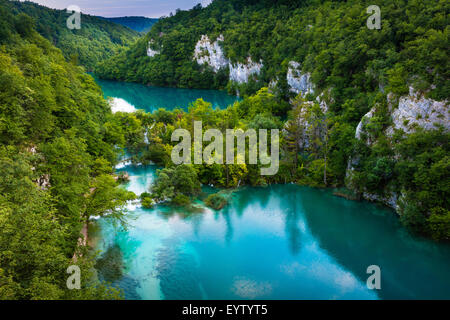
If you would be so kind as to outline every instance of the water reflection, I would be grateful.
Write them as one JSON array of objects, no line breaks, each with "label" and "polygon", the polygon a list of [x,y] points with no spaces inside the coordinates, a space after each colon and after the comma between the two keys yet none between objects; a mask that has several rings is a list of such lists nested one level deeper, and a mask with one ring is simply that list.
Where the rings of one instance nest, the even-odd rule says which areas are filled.
[{"label": "water reflection", "polygon": [[382,275],[381,280],[382,289],[378,293],[383,299],[393,299],[401,297],[405,299],[426,299],[450,297],[450,277],[448,271],[450,264],[450,247],[445,244],[439,244],[413,236],[401,227],[393,211],[364,202],[343,201],[327,192],[319,191],[313,192],[305,187],[299,194],[304,210],[306,220],[310,230],[322,248],[335,258],[338,263],[348,269],[361,281],[367,281],[366,267],[374,264],[380,266]]}]

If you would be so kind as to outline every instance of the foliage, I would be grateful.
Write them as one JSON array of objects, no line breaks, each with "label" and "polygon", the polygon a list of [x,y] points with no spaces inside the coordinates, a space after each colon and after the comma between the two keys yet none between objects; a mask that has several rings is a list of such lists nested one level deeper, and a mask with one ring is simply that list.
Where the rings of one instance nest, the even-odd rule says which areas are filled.
[{"label": "foliage", "polygon": [[[376,2],[382,11],[381,30],[370,30],[365,26],[368,16],[366,9],[373,2],[367,1],[279,1],[216,0],[205,8],[197,6],[187,11],[180,10],[173,16],[160,19],[146,36],[139,40],[128,49],[96,67],[96,73],[103,77],[163,86],[172,86],[196,88],[224,88],[228,81],[228,73],[226,69],[216,74],[208,67],[197,65],[192,59],[196,42],[205,34],[214,41],[221,33],[224,37],[223,50],[232,63],[243,62],[251,55],[253,61],[262,60],[264,66],[257,80],[237,87],[230,83],[227,87],[235,92],[237,88],[244,95],[251,95],[271,81],[278,79],[278,89],[283,95],[288,96],[286,77],[289,61],[301,61],[303,72],[310,72],[314,83],[320,91],[331,88],[338,107],[344,104],[356,103],[360,119],[368,107],[360,103],[360,93],[377,93],[380,87],[399,94],[407,93],[407,82],[423,89],[428,88],[432,97],[439,100],[449,96],[447,51],[449,42],[448,11],[449,7],[447,1],[394,1],[384,0]],[[154,41],[152,48],[162,53],[153,57],[147,57],[146,52],[150,40]]]},{"label": "foliage", "polygon": [[140,195],[141,205],[145,208],[150,209],[148,208],[152,208],[155,203],[150,193],[145,192]]},{"label": "foliage", "polygon": [[44,7],[32,2],[12,1],[7,1],[1,0],[0,5],[10,7],[13,14],[17,14],[18,19],[16,24],[19,32],[22,35],[30,32],[34,25],[37,32],[50,41],[57,47],[61,49],[66,59],[74,61],[82,65],[90,71],[98,63],[118,53],[126,47],[136,41],[139,36],[137,32],[102,18],[83,14],[81,14],[81,29],[77,29],[71,30],[67,28],[66,21],[71,14],[66,12],[66,10],[57,10]]},{"label": "foliage", "polygon": [[166,168],[157,171],[157,178],[152,188],[152,196],[157,202],[170,201],[174,202],[175,204],[182,205],[190,202],[189,198],[196,196],[200,193],[200,183],[196,173],[192,166],[183,164],[172,168]]},{"label": "foliage", "polygon": [[205,200],[205,205],[215,210],[220,210],[225,207],[228,203],[228,199],[220,192],[209,195]]},{"label": "foliage", "polygon": [[[61,51],[35,31],[32,19],[23,13],[17,14],[16,6],[23,5],[1,0],[0,5],[1,22],[0,43],[0,173],[0,299],[93,299],[120,298],[119,292],[98,282],[92,272],[94,256],[84,246],[80,246],[81,229],[91,216],[111,213],[117,217],[121,216],[124,203],[135,195],[118,188],[111,174],[118,155],[115,145],[123,143],[116,135],[107,133],[106,125],[113,117],[100,89],[89,75],[85,74],[82,68],[66,61]],[[82,290],[67,290],[67,266],[74,264],[80,266]]]}]

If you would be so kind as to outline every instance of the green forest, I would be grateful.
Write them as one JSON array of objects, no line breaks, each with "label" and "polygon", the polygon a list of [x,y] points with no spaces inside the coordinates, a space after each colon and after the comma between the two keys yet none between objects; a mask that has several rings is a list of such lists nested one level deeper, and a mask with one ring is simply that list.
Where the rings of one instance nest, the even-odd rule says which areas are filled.
[{"label": "green forest", "polygon": [[[0,3],[1,26],[0,31],[0,173],[0,299],[101,299],[120,298],[120,293],[116,290],[99,283],[92,274],[93,254],[78,244],[81,229],[91,216],[103,215],[107,212],[120,219],[126,201],[134,198],[134,194],[120,189],[112,174],[119,150],[120,142],[109,123],[112,117],[109,106],[103,98],[101,90],[83,68],[65,59],[63,53],[37,32],[34,20],[24,13],[15,14],[10,5],[3,0]],[[66,283],[68,266],[73,264],[75,258],[82,271],[84,290],[67,290]]]},{"label": "green forest", "polygon": [[[450,241],[450,133],[441,126],[429,131],[419,128],[409,135],[399,130],[389,137],[385,132],[392,124],[390,105],[409,93],[409,86],[435,101],[446,101],[450,95],[449,70],[449,2],[444,0],[376,1],[382,9],[382,30],[369,30],[366,26],[368,1],[216,0],[206,8],[199,6],[159,19],[146,35],[98,17],[82,15],[83,29],[70,31],[65,24],[68,15],[65,11],[49,9],[29,2],[0,0],[0,299],[123,299],[121,291],[99,280],[94,271],[95,253],[80,244],[84,237],[81,229],[88,228],[92,217],[107,217],[122,222],[127,202],[136,199],[136,195],[120,187],[121,178],[113,170],[126,149],[133,163],[154,164],[160,166],[154,186],[140,196],[143,207],[151,207],[158,203],[190,207],[201,195],[201,185],[213,185],[221,190],[208,196],[204,203],[218,210],[225,206],[230,192],[242,185],[259,186],[292,183],[320,188],[334,188],[337,194],[356,200],[368,193],[383,197],[393,190],[400,195],[398,212],[402,223],[414,233],[443,242]],[[173,165],[170,156],[175,143],[171,141],[172,132],[179,127],[192,132],[194,121],[202,121],[204,129],[280,129],[280,169],[275,176],[260,176],[261,164],[234,164]],[[148,85],[188,88],[219,89],[241,94],[242,100],[224,109],[214,109],[211,103],[198,98],[187,110],[123,113],[113,113],[100,88],[86,71],[92,71],[101,78],[143,83]],[[198,65],[193,59],[194,46],[203,34],[213,39],[224,35],[223,50],[232,63],[245,62],[248,56],[264,62],[261,73],[247,83],[237,84],[230,81],[228,68],[217,72],[207,65]],[[289,90],[286,75],[290,61],[300,61],[304,72],[310,72],[315,94],[296,95]],[[66,269],[75,262],[82,270],[83,290],[68,290]],[[376,106],[375,113],[365,128],[363,139],[355,139],[355,131],[363,116]],[[152,57],[147,56],[148,45],[153,40],[151,47],[161,53]],[[268,86],[273,79],[279,79],[275,88]],[[355,163],[349,178],[349,161]],[[319,101],[324,101],[328,107],[325,111]],[[369,137],[373,144],[364,143]]]},{"label": "green forest", "polygon": [[[70,14],[65,10],[55,10],[27,1],[23,2],[19,1],[5,1],[3,5],[8,6],[13,14],[25,14],[34,19],[35,30],[61,50],[66,59],[72,60],[77,64],[84,66],[88,71],[92,71],[96,64],[120,52],[133,43],[139,36],[138,32],[117,24],[109,22],[99,17],[81,14],[81,20],[84,28],[69,30],[66,25],[66,21]],[[0,29],[4,29],[2,23],[5,23],[0,21]]]},{"label": "green forest", "polygon": [[[271,80],[278,78],[280,89],[287,95],[287,84],[284,80],[289,61],[300,61],[304,71],[311,73],[314,84],[321,90],[331,87],[338,106],[350,103],[368,106],[370,101],[378,91],[379,86],[396,93],[407,93],[407,83],[411,82],[422,89],[433,87],[429,95],[439,100],[449,96],[447,48],[448,50],[448,14],[449,6],[446,1],[378,1],[377,5],[383,8],[383,28],[375,33],[366,27],[368,1],[269,1],[217,0],[207,7],[197,6],[188,11],[179,11],[175,16],[159,20],[148,34],[124,52],[100,64],[96,70],[97,74],[103,77],[156,85],[195,88],[226,88],[228,78],[226,72],[215,74],[206,67],[198,66],[192,59],[195,45],[202,35],[208,35],[211,40],[223,33],[225,55],[233,62],[244,62],[250,55],[255,62],[262,59],[264,66],[257,83],[250,83],[244,92],[253,94],[260,88],[268,85]],[[145,55],[150,39],[154,40],[153,47],[161,51],[160,55],[151,58]],[[355,115],[359,120],[366,110],[361,110],[361,114]]]}]

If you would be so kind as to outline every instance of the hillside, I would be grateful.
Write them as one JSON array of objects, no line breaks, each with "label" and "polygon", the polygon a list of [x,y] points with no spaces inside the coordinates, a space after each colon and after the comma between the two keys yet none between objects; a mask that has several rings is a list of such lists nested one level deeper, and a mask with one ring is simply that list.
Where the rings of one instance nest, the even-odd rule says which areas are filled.
[{"label": "hillside", "polygon": [[[40,35],[34,28],[35,20],[23,13],[17,14],[5,0],[0,1],[0,125],[0,299],[95,299],[116,298],[120,296],[117,291],[100,284],[92,274],[93,256],[80,243],[81,231],[91,215],[104,214],[107,210],[114,215],[120,214],[122,208],[132,195],[118,188],[112,174],[112,169],[117,157],[116,145],[120,145],[120,141],[116,140],[113,127],[108,124],[112,117],[110,108],[92,77],[86,74],[83,68],[66,61],[61,51]],[[74,263],[76,258],[83,280],[81,290],[68,290],[66,268]]]},{"label": "hillside", "polygon": [[112,22],[122,25],[136,31],[144,33],[147,33],[151,28],[158,20],[157,18],[138,17],[127,16],[126,17],[122,17],[102,18]]},{"label": "hillside", "polygon": [[[278,87],[287,93],[288,85],[286,75],[292,61],[297,63],[303,73],[308,73],[318,89],[333,88],[335,97],[341,102],[359,92],[373,92],[386,86],[399,93],[408,93],[407,82],[412,82],[424,89],[433,84],[432,94],[435,99],[442,99],[449,95],[446,51],[448,44],[448,19],[445,13],[449,6],[444,1],[407,1],[399,2],[383,1],[379,4],[383,12],[383,29],[371,30],[366,27],[368,1],[325,2],[321,1],[304,1],[293,4],[288,1],[269,1],[217,0],[205,8],[197,6],[188,11],[179,11],[175,16],[161,19],[144,38],[140,39],[131,49],[98,67],[96,72],[103,77],[166,86],[193,87],[224,87],[230,79],[238,83],[248,83],[248,93],[254,93],[259,88],[279,79]],[[207,43],[218,46],[220,55],[214,56],[206,66],[201,65],[208,59],[201,59],[202,54],[208,55]],[[233,76],[241,71],[243,78]]]},{"label": "hillside", "polygon": [[216,0],[206,8],[199,6],[158,21],[147,35],[139,40],[127,50],[98,65],[95,70],[100,77],[155,85],[194,88],[225,88],[247,98],[230,113],[242,116],[244,127],[254,125],[254,117],[266,125],[283,119],[285,152],[281,154],[283,167],[274,179],[260,179],[250,172],[243,181],[252,184],[288,181],[315,186],[347,187],[340,194],[356,199],[367,199],[384,203],[398,211],[402,222],[413,230],[438,239],[450,239],[449,170],[449,146],[450,116],[447,99],[450,95],[449,69],[449,4],[445,1],[379,1],[382,17],[380,30],[367,28],[369,1],[314,1]]},{"label": "hillside", "polygon": [[131,44],[139,37],[139,33],[133,30],[97,17],[83,14],[81,16],[81,30],[71,30],[67,28],[66,22],[70,14],[63,10],[58,10],[52,9],[30,2],[8,1],[8,5],[14,14],[24,13],[33,18],[35,22],[36,31],[49,40],[57,47],[61,49],[66,59],[73,59],[90,70],[98,63],[116,54],[122,49]]}]

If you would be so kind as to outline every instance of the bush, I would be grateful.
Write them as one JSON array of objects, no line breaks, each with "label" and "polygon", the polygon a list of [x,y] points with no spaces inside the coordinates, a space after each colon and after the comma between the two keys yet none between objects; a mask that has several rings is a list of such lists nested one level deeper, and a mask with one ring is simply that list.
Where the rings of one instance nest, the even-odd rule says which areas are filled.
[{"label": "bush", "polygon": [[173,198],[171,202],[175,205],[180,206],[186,206],[190,204],[191,202],[190,198],[189,197],[182,194],[179,194]]},{"label": "bush", "polygon": [[228,202],[227,198],[223,195],[219,193],[215,193],[208,196],[205,201],[206,206],[207,206],[215,210],[220,210],[225,207],[228,203]]},{"label": "bush", "polygon": [[155,203],[151,195],[152,194],[146,193],[142,193],[140,197],[142,207],[147,208],[152,208]]},{"label": "bush", "polygon": [[428,226],[430,230],[430,234],[433,239],[438,240],[450,240],[450,211],[442,208],[435,208],[432,212],[431,216],[429,217],[427,221],[429,225]]}]

